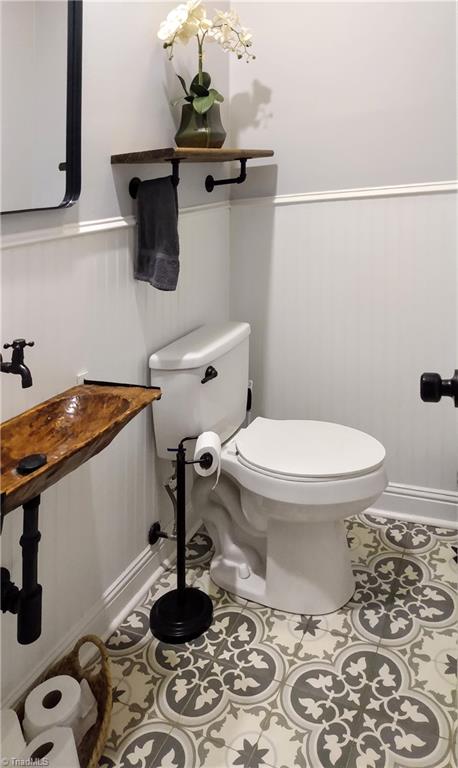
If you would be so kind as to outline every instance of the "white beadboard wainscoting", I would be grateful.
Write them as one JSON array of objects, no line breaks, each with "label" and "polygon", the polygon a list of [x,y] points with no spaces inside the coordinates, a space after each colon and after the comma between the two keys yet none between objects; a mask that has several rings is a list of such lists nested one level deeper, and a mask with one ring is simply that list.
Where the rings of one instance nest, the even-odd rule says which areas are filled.
[{"label": "white beadboard wainscoting", "polygon": [[455,523],[457,519],[458,497],[456,492],[457,454],[456,412],[449,397],[436,404],[421,403],[419,392],[420,373],[430,370],[449,376],[457,365],[456,206],[456,183],[445,183],[288,196],[232,202],[231,216],[231,318],[251,322],[251,375],[254,380],[254,412],[271,418],[303,418],[334,421],[367,431],[385,444],[390,486],[377,505],[381,511],[391,511],[404,516]]},{"label": "white beadboard wainscoting", "polygon": [[[8,239],[2,258],[2,342],[17,337],[35,340],[34,348],[26,348],[26,361],[33,375],[33,388],[22,390],[18,376],[2,376],[3,420],[75,384],[78,372],[88,371],[89,378],[136,383],[149,383],[148,356],[152,351],[204,323],[229,319],[229,212],[226,205],[184,211],[180,217],[181,271],[177,292],[160,292],[132,278],[133,239],[136,231],[131,227],[99,227],[83,236],[65,236],[63,231],[43,240],[38,235],[27,243]],[[9,614],[2,617],[2,698],[12,700],[52,659],[86,630],[103,631],[128,605],[145,587],[161,561],[145,551],[148,527],[157,519],[169,525],[173,509],[161,487],[169,466],[167,461],[155,464],[151,413],[149,408],[130,422],[107,449],[43,494],[40,513],[39,581],[43,586],[43,632],[38,642],[26,647],[16,643],[16,617]],[[20,536],[22,531],[22,513],[19,508],[6,517],[1,539],[2,565],[10,569],[14,582],[21,584]]]},{"label": "white beadboard wainscoting", "polygon": [[[118,217],[3,237],[2,341],[21,335],[37,342],[26,354],[35,382],[30,390],[22,390],[16,377],[3,377],[3,420],[76,383],[77,374],[87,370],[90,378],[148,383],[147,355],[154,349],[203,323],[234,318],[252,323],[251,354],[255,412],[269,417],[330,419],[369,431],[386,444],[391,485],[378,506],[384,514],[447,523],[456,520],[456,442],[452,402],[428,405],[419,401],[418,378],[423,369],[451,373],[455,363],[455,196],[448,183],[335,191],[239,201],[212,204],[180,210],[181,272],[177,293],[161,293],[131,278],[135,219]],[[105,636],[161,571],[161,563],[174,550],[166,542],[145,549],[147,527],[156,519],[170,526],[171,506],[161,487],[169,466],[155,461],[151,418],[148,410],[130,423],[106,450],[42,495],[39,576],[44,588],[43,633],[38,642],[25,648],[15,641],[16,619],[8,614],[2,619],[3,702],[11,705],[54,658],[66,651],[82,633],[93,631]],[[21,510],[7,516],[2,537],[2,563],[20,583]],[[191,526],[197,524],[198,511],[188,510]]]}]

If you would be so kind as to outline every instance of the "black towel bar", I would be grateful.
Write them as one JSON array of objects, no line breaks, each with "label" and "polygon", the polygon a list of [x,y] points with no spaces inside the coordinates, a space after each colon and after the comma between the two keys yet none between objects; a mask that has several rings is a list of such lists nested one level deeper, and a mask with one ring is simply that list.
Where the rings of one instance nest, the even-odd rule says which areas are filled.
[{"label": "black towel bar", "polygon": [[[176,187],[179,185],[180,179],[179,174],[179,170],[180,160],[173,159],[171,160],[172,166],[172,173],[171,177],[173,185]],[[141,183],[141,178],[135,177],[130,180],[129,186],[129,193],[132,198],[136,200],[139,186]]]},{"label": "black towel bar", "polygon": [[[247,164],[247,158],[240,158],[240,173],[238,177],[226,179],[220,179],[216,180],[212,175],[207,175],[205,182],[205,188],[209,193],[213,191],[216,186],[232,184],[241,184],[246,180],[247,176],[246,166]],[[172,183],[177,187],[180,181],[179,170],[180,160],[176,159],[171,159],[172,169]],[[138,189],[141,182],[141,178],[135,177],[131,179],[129,186],[129,193],[132,198],[136,199],[138,193]]]}]

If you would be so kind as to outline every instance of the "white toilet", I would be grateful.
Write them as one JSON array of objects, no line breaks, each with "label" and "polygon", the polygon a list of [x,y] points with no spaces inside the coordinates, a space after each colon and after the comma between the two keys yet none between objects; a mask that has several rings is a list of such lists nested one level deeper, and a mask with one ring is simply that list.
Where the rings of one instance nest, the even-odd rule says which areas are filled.
[{"label": "white toilet", "polygon": [[239,321],[200,327],[150,356],[151,383],[162,388],[163,396],[152,405],[157,452],[160,457],[170,460],[169,448],[176,448],[181,439],[210,430],[219,434],[222,443],[221,475],[215,487],[216,475],[195,478],[192,494],[193,504],[216,544],[209,573],[216,584],[239,596],[276,609],[301,614],[325,614],[336,610],[349,600],[355,589],[343,518],[363,511],[375,502],[388,484],[384,467],[385,449],[377,440],[362,432],[342,425],[319,421],[256,419],[245,428],[248,381],[249,325]]}]

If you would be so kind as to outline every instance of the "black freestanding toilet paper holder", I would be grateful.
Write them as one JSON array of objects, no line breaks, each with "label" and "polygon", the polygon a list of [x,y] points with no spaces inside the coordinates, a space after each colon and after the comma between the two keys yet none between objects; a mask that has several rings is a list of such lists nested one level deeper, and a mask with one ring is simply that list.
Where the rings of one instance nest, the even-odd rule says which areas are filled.
[{"label": "black freestanding toilet paper holder", "polygon": [[[195,436],[182,439],[177,449],[167,449],[176,454],[176,477],[177,481],[176,500],[176,562],[177,588],[160,597],[154,604],[150,613],[150,628],[153,635],[160,641],[171,644],[185,643],[197,638],[208,630],[213,620],[213,605],[209,596],[196,587],[186,587],[186,465],[198,464],[206,470],[213,464],[211,454],[206,453],[198,460],[187,461],[184,442],[196,440]],[[168,538],[167,534],[161,532],[159,524],[155,522],[150,531],[150,544],[154,543],[160,538]]]}]

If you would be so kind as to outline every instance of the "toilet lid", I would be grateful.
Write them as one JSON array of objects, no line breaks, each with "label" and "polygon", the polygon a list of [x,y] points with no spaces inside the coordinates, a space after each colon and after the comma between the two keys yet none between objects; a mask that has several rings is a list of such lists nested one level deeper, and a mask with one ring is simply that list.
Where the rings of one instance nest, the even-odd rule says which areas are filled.
[{"label": "toilet lid", "polygon": [[297,478],[316,479],[351,477],[368,473],[380,467],[385,457],[385,450],[382,444],[368,434],[352,428],[335,423],[303,420],[274,420],[262,418],[256,418],[249,427],[240,431],[236,437],[236,445],[239,456],[244,464],[269,474],[283,476],[287,479]]}]

